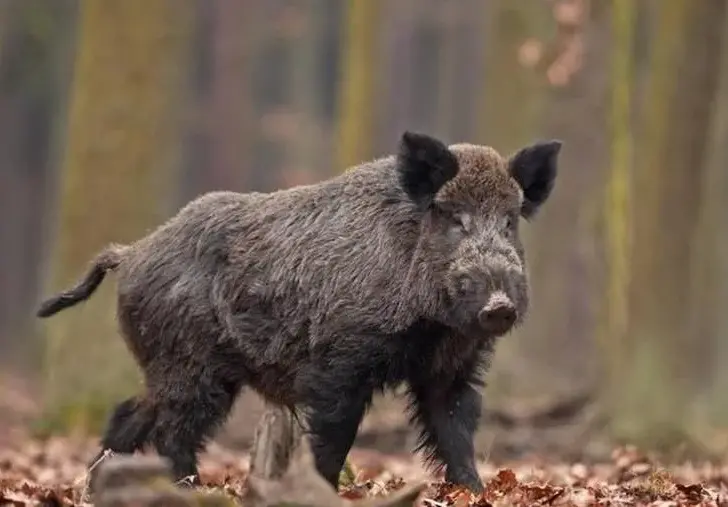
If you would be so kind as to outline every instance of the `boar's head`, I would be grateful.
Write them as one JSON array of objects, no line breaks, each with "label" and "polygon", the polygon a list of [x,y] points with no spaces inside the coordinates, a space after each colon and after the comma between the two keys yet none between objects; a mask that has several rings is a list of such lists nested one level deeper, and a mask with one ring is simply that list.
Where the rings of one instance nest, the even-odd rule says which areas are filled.
[{"label": "boar's head", "polygon": [[490,147],[470,144],[456,144],[448,147],[428,136],[406,132],[403,136],[399,156],[399,165],[402,185],[424,214],[421,228],[418,262],[429,270],[444,303],[443,318],[447,324],[463,332],[495,337],[506,333],[523,321],[529,306],[529,290],[524,248],[520,236],[520,219],[531,219],[552,193],[557,172],[557,160],[561,145],[560,141],[539,142],[523,148],[508,157],[503,157]]}]

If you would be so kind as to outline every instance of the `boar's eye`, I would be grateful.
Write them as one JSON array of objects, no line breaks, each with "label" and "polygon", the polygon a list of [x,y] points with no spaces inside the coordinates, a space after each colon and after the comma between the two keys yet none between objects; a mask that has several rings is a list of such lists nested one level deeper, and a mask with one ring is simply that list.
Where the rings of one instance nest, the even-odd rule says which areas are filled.
[{"label": "boar's eye", "polygon": [[510,237],[514,234],[517,223],[517,217],[515,217],[511,214],[507,214],[502,220],[501,224],[502,230],[505,235]]},{"label": "boar's eye", "polygon": [[471,291],[473,287],[472,281],[471,281],[470,277],[463,275],[457,277],[456,282],[457,293],[461,296],[467,295]]},{"label": "boar's eye", "polygon": [[505,217],[504,222],[504,228],[509,231],[513,229],[515,224],[514,218],[510,215],[509,215]]}]

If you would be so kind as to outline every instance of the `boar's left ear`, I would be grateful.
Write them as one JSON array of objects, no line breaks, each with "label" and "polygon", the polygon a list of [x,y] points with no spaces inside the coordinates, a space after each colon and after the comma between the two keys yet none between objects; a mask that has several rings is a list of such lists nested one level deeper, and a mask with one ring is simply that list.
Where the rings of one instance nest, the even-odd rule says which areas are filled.
[{"label": "boar's left ear", "polygon": [[408,196],[423,210],[428,208],[443,185],[456,176],[459,170],[459,165],[455,156],[442,141],[427,135],[405,131],[401,137],[399,149],[397,156],[397,166],[400,182]]},{"label": "boar's left ear", "polygon": [[511,156],[508,161],[508,168],[511,175],[520,185],[524,193],[524,200],[520,214],[527,219],[531,218],[550,195],[553,189],[557,172],[557,160],[562,144],[560,140],[550,140],[552,141],[539,142],[523,148]]}]

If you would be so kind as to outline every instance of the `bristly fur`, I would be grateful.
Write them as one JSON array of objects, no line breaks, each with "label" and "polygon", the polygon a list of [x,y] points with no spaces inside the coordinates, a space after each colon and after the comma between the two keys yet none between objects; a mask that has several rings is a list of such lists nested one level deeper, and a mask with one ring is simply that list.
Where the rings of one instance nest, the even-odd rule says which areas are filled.
[{"label": "bristly fur", "polygon": [[99,255],[82,283],[42,304],[39,315],[48,316],[89,297],[109,270],[117,271],[118,318],[124,339],[144,374],[146,392],[120,403],[110,418],[101,446],[117,453],[132,453],[149,443],[171,461],[175,477],[197,476],[197,453],[226,417],[243,387],[253,388],[269,402],[289,407],[304,415],[318,470],[333,486],[374,393],[404,383],[408,384],[412,420],[422,428],[419,447],[435,466],[446,466],[446,480],[480,491],[484,487],[475,467],[473,437],[481,409],[480,388],[498,335],[485,331],[477,319],[492,291],[498,290],[511,301],[521,323],[528,309],[528,285],[523,247],[519,238],[518,219],[524,208],[530,213],[546,201],[555,176],[555,149],[535,148],[507,161],[491,148],[467,144],[445,146],[441,141],[421,134],[404,133],[398,154],[361,164],[329,180],[269,193],[212,192],[195,199],[152,233],[125,247],[113,246]]}]

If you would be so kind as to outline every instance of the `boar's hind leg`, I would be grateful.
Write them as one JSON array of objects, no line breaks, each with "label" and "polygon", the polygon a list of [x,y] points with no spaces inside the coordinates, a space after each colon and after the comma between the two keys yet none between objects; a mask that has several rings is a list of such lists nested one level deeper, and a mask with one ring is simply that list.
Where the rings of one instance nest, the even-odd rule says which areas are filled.
[{"label": "boar's hind leg", "polygon": [[474,445],[473,440],[481,410],[481,395],[468,381],[458,381],[446,389],[419,383],[409,386],[413,400],[414,418],[422,425],[422,430],[418,450],[424,450],[430,462],[446,465],[446,481],[465,486],[475,492],[483,491],[483,484],[475,468]]},{"label": "boar's hind leg", "polygon": [[101,442],[101,450],[89,463],[89,486],[92,491],[98,467],[107,451],[119,454],[132,454],[143,447],[148,439],[149,433],[154,423],[154,415],[147,410],[145,405],[136,398],[129,398],[116,407],[110,418],[104,435]]},{"label": "boar's hind leg", "polygon": [[200,375],[189,375],[184,381],[179,379],[174,383],[156,389],[153,395],[155,401],[156,421],[149,437],[159,455],[171,460],[173,477],[183,485],[198,484],[197,455],[204,447],[207,440],[228,415],[241,386],[240,384],[233,385],[225,379],[204,373]]},{"label": "boar's hind leg", "polygon": [[356,369],[348,365],[342,368],[337,365],[338,361],[332,360],[330,365],[314,366],[315,370],[306,375],[302,396],[308,409],[307,422],[311,445],[317,470],[336,490],[338,486],[338,478],[356,436],[359,425],[372,398],[373,389],[367,387],[366,383],[357,381]]}]

